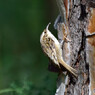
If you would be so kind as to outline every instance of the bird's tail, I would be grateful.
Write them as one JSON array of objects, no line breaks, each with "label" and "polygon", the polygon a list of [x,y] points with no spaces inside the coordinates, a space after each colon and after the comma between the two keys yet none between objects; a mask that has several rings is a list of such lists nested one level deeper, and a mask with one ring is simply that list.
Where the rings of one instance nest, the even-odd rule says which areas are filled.
[{"label": "bird's tail", "polygon": [[67,64],[62,60],[60,60],[60,63],[71,73],[76,77],[77,77],[77,71],[73,68]]}]

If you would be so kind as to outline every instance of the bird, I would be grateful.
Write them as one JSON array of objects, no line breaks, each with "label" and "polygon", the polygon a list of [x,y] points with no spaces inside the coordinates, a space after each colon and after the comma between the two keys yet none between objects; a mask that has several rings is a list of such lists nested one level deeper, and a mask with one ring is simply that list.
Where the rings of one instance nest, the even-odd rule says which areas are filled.
[{"label": "bird", "polygon": [[48,59],[50,59],[54,62],[51,64],[55,64],[56,65],[61,69],[60,63],[67,71],[68,71],[76,77],[77,77],[77,72],[74,68],[67,64],[65,62],[63,59],[62,54],[62,50],[59,42],[55,36],[48,30],[48,28],[51,23],[49,23],[42,33],[40,37],[40,41],[43,52],[50,58]]}]

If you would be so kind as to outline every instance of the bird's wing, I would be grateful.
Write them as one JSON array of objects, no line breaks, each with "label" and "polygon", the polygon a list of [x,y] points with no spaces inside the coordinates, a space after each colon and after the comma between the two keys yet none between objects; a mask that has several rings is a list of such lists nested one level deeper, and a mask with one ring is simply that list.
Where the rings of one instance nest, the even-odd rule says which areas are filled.
[{"label": "bird's wing", "polygon": [[55,45],[53,40],[51,39],[49,39],[49,41],[44,42],[44,46],[42,46],[43,50],[48,57],[57,65],[60,63],[58,63],[57,54],[55,49]]}]

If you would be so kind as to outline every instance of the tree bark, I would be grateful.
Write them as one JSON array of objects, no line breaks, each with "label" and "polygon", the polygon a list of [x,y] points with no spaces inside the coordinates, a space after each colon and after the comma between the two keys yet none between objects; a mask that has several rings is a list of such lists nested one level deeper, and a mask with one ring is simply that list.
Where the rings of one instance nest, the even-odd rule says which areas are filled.
[{"label": "tree bark", "polygon": [[58,14],[60,14],[57,18],[54,25],[55,29],[57,29],[58,33],[58,37],[59,41],[62,46],[63,52],[63,58],[66,63],[70,65],[77,70],[78,76],[77,78],[73,77],[73,75],[69,74],[60,74],[57,81],[57,87],[55,95],[95,95],[95,73],[94,75],[95,69],[95,11],[94,6],[95,8],[95,1],[93,0],[56,0],[60,13]]}]

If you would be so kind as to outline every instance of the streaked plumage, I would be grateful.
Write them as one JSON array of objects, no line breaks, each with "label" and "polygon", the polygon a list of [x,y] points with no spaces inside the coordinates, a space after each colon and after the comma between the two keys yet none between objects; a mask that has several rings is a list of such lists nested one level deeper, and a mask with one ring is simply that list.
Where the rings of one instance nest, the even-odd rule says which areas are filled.
[{"label": "streaked plumage", "polygon": [[77,76],[76,71],[76,70],[72,68],[72,67],[65,63],[62,57],[62,50],[60,46],[60,44],[56,38],[54,36],[48,29],[50,23],[49,23],[46,28],[42,33],[40,38],[40,42],[43,50],[48,57],[57,65],[58,65],[61,70],[60,65],[61,64],[63,66],[70,72],[75,76]]}]

